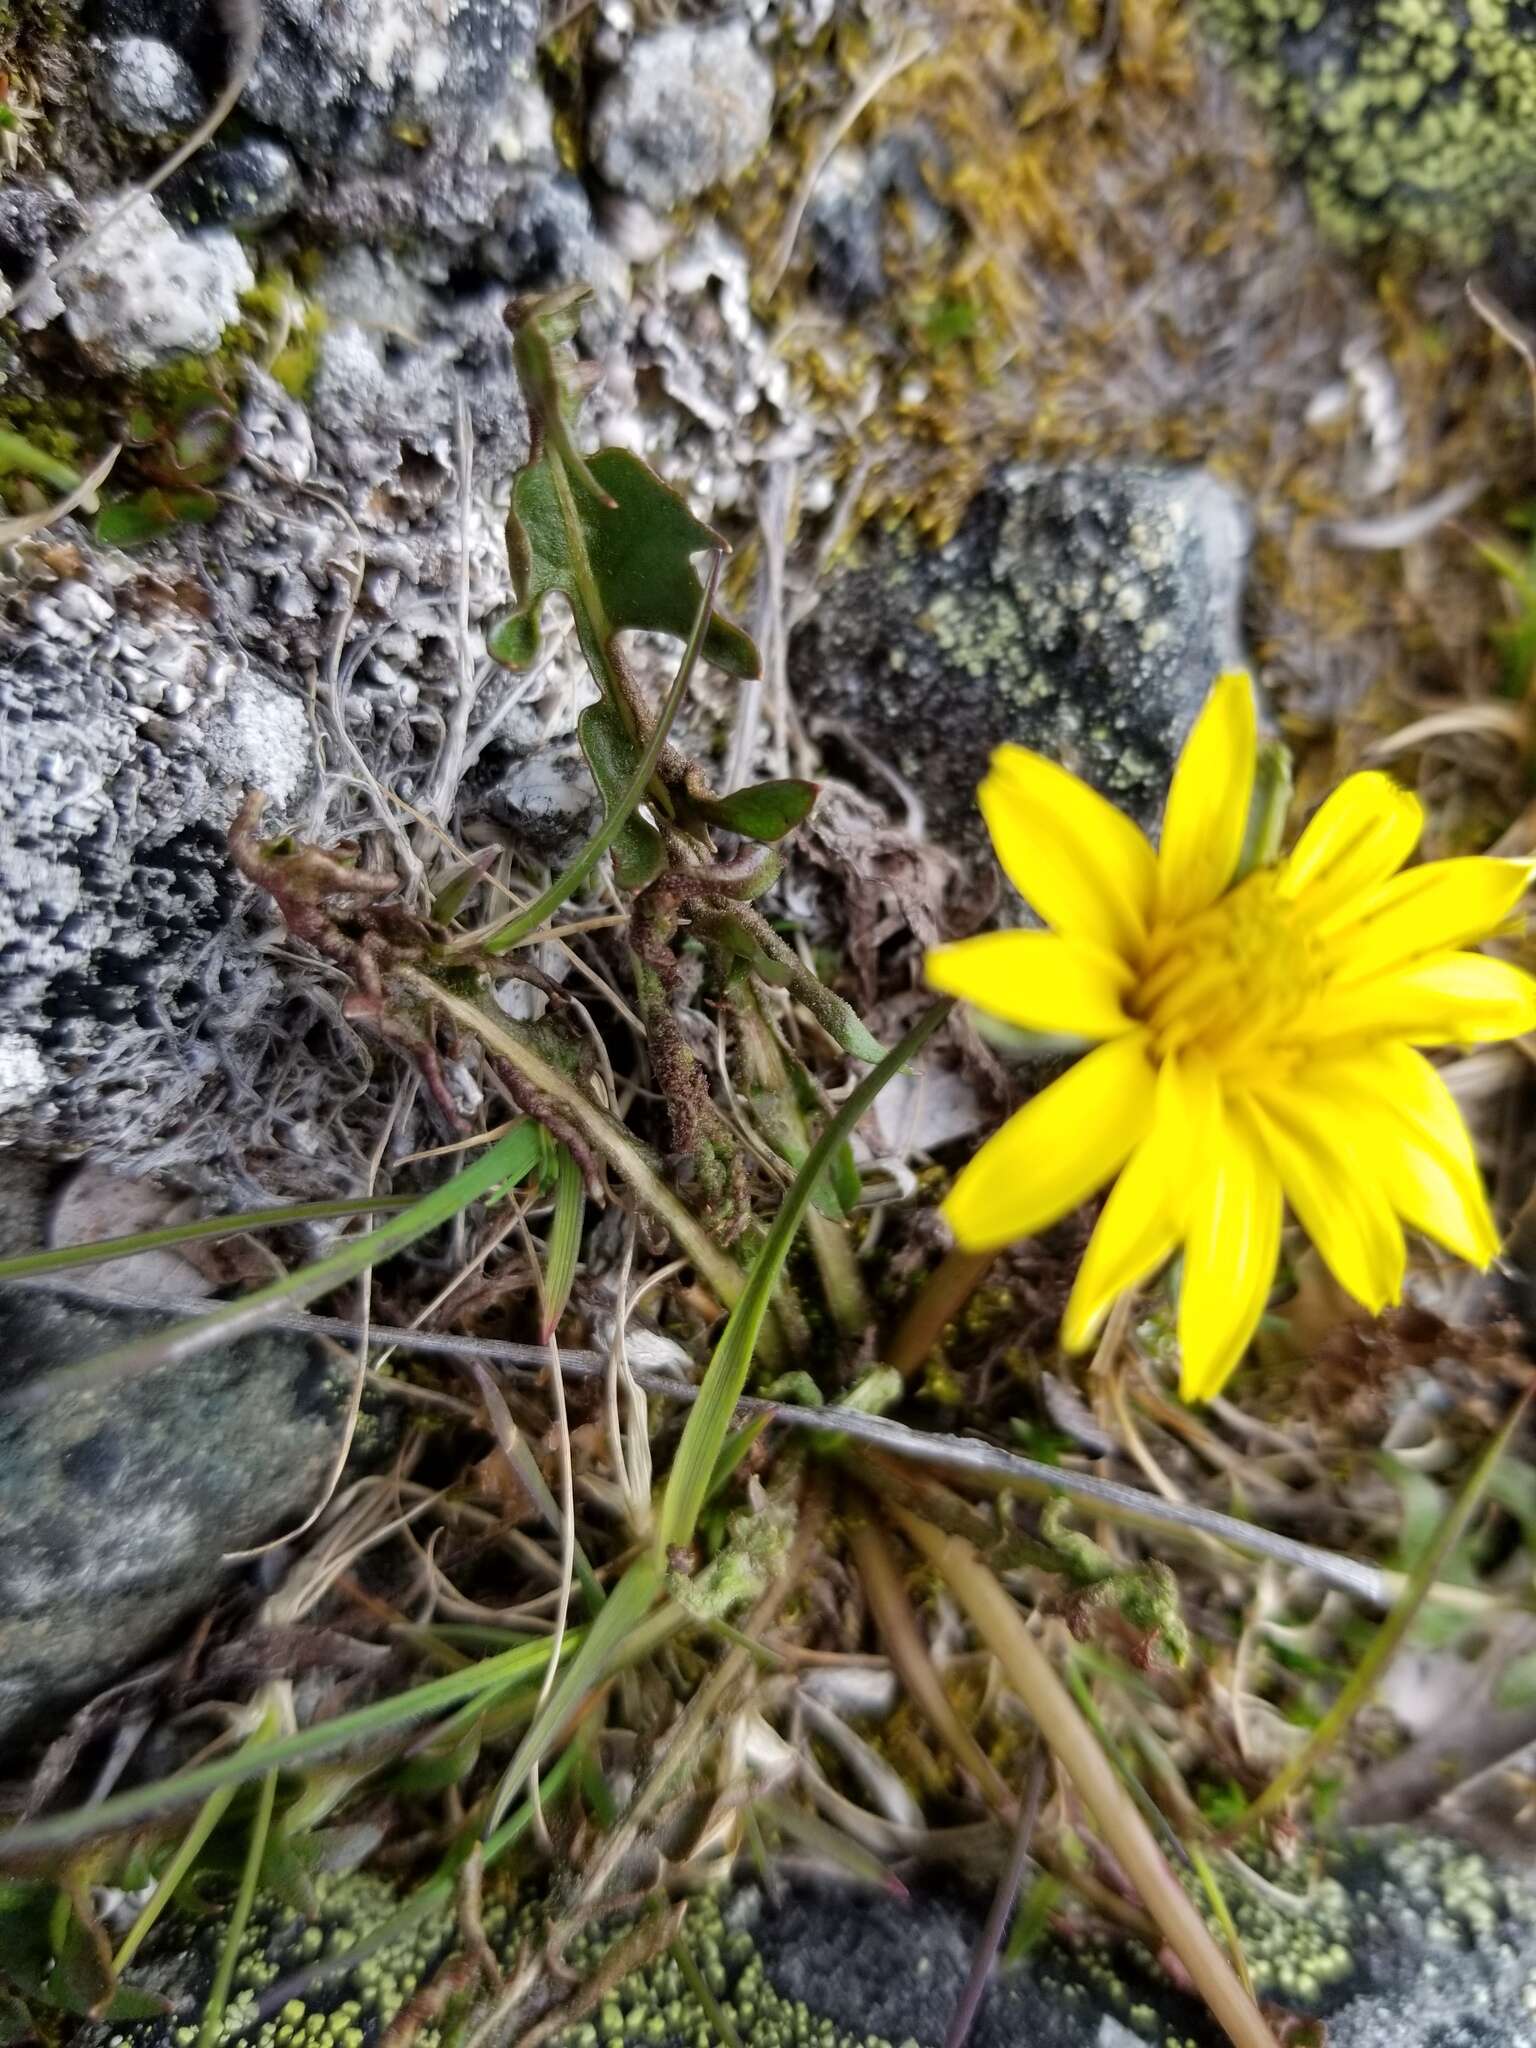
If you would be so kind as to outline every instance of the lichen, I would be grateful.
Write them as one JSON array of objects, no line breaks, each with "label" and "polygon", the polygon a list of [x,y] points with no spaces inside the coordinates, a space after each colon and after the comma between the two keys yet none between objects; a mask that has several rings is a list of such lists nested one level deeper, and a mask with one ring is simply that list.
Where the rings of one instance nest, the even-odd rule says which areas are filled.
[{"label": "lichen", "polygon": [[1300,171],[1319,222],[1330,236],[1353,250],[1379,243],[1400,231],[1429,244],[1460,265],[1484,261],[1500,226],[1526,217],[1536,178],[1536,37],[1528,10],[1509,0],[1288,0],[1204,0],[1207,15]]},{"label": "lichen", "polygon": [[[1384,1996],[1384,1987],[1410,1985],[1421,1968],[1442,1985],[1455,1956],[1522,2012],[1536,2005],[1536,1892],[1463,1845],[1428,1835],[1346,1839],[1319,1867],[1265,1860],[1255,1882],[1231,1875],[1223,1888],[1257,1992],[1296,2011],[1321,2015]],[[370,2048],[457,1949],[454,1911],[447,1903],[377,1949],[370,1946],[400,1905],[399,1893],[379,1877],[358,1873],[315,1880],[315,1913],[307,1920],[275,1895],[258,1898],[239,1956],[222,2048]],[[722,2014],[744,2048],[893,2048],[888,2041],[817,2011],[775,1983],[770,1941],[755,1938],[750,1900],[706,1893],[691,1900],[681,1942],[602,1988],[601,1999],[552,2038],[563,2048],[717,2048]],[[1112,2012],[1161,2048],[1187,2048],[1211,2037],[1137,1945],[1084,1936],[1065,1948],[1048,1942],[1033,1951],[1026,1968],[1032,1986],[1062,2015],[1061,2040],[1088,2039],[1094,2012]],[[178,2002],[170,2018],[98,2033],[97,2048],[191,2048],[220,1930],[206,1921],[179,1933],[145,1977]],[[504,1893],[487,1898],[481,1919],[492,1954],[504,1965],[548,1940],[555,1916],[545,1897]],[[573,1997],[646,1922],[643,1915],[581,1926],[562,1948]],[[442,2048],[453,2030],[446,2017],[427,2020],[411,2034],[416,2048]],[[911,1932],[913,1982],[923,1980],[921,1915]],[[1218,1934],[1210,1901],[1189,1875],[1190,1896]]]}]

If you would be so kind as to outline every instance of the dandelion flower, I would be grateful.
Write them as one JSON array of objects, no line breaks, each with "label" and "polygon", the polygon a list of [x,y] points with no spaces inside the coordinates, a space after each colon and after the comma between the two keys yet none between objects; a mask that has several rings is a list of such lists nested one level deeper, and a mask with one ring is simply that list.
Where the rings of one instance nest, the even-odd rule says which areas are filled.
[{"label": "dandelion flower", "polygon": [[998,748],[978,796],[1000,864],[1049,929],[989,933],[928,954],[930,984],[1017,1028],[1089,1042],[1094,1048],[1010,1119],[961,1171],[944,1209],[961,1247],[983,1253],[1049,1226],[1113,1180],[1065,1312],[1062,1341],[1073,1351],[1089,1347],[1114,1301],[1182,1251],[1178,1320],[1184,1399],[1210,1399],[1236,1369],[1257,1326],[1273,1280],[1286,1203],[1342,1287],[1373,1313],[1399,1298],[1405,1263],[1405,1223],[1480,1267],[1492,1260],[1498,1241],[1468,1135],[1444,1081],[1418,1048],[1489,1042],[1536,1028],[1536,978],[1469,948],[1501,927],[1528,885],[1531,862],[1464,857],[1403,869],[1424,823],[1418,800],[1378,772],[1353,774],[1321,805],[1287,858],[1239,877],[1255,773],[1255,708],[1247,675],[1220,676],[1176,765],[1157,852],[1136,825],[1060,765],[1016,746]]}]

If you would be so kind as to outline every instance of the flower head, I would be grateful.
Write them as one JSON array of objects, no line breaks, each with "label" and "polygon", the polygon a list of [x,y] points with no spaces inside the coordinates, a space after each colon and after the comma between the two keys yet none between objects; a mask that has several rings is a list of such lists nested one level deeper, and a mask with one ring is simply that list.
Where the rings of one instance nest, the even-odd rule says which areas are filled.
[{"label": "flower head", "polygon": [[928,954],[929,982],[1015,1027],[1088,1041],[1094,1048],[1008,1121],[960,1173],[944,1211],[962,1247],[984,1252],[1051,1225],[1113,1179],[1064,1315],[1063,1340],[1070,1350],[1089,1346],[1115,1299],[1183,1250],[1178,1322],[1185,1399],[1210,1399],[1240,1363],[1271,1289],[1287,1202],[1342,1287],[1373,1312],[1398,1299],[1405,1265],[1404,1223],[1484,1267],[1498,1242],[1468,1135],[1448,1088],[1418,1048],[1492,1041],[1536,1028],[1536,978],[1467,947],[1492,934],[1513,910],[1533,873],[1530,862],[1466,857],[1404,868],[1424,822],[1418,800],[1378,772],[1353,774],[1322,804],[1287,858],[1240,876],[1254,777],[1256,712],[1247,675],[1220,676],[1179,758],[1156,852],[1136,825],[1062,767],[1017,746],[998,748],[978,796],[1001,866],[1049,929],[989,933]]}]

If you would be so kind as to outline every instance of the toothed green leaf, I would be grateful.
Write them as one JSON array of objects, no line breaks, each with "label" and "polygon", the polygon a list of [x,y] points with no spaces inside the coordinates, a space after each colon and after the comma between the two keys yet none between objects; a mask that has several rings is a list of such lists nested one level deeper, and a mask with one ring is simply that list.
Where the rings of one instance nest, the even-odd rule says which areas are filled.
[{"label": "toothed green leaf", "polygon": [[[516,478],[507,528],[508,550],[518,611],[495,631],[492,646],[497,658],[524,666],[537,644],[537,608],[552,591],[570,600],[582,639],[606,647],[623,630],[651,630],[688,640],[704,591],[692,557],[725,544],[641,460],[623,449],[605,449],[584,465],[597,490],[565,466],[550,446]],[[749,636],[715,611],[706,630],[704,657],[732,675],[751,678],[761,671],[757,651]]]}]

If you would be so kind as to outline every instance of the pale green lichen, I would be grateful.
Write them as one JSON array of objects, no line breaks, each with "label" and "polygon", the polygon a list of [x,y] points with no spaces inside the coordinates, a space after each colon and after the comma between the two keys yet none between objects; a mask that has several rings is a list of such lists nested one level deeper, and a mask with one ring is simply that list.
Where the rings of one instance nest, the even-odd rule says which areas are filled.
[{"label": "pale green lichen", "polygon": [[1268,114],[1305,180],[1316,216],[1326,232],[1349,248],[1367,247],[1400,231],[1432,245],[1458,263],[1484,260],[1500,227],[1521,224],[1536,186],[1536,21],[1514,0],[1204,0],[1206,16]]},{"label": "pale green lichen", "polygon": [[[1499,1995],[1513,2011],[1536,2010],[1536,1891],[1458,1844],[1429,1835],[1346,1845],[1324,1875],[1267,1864],[1257,1885],[1230,1871],[1222,1885],[1258,1993],[1290,2009],[1327,2013],[1351,1992],[1370,1985],[1379,1958],[1410,1956],[1433,1982],[1455,1965],[1467,1966],[1479,1982],[1516,1971]],[[445,1904],[377,1950],[369,1946],[399,1908],[399,1893],[380,1877],[354,1874],[317,1878],[312,1918],[273,1896],[258,1899],[241,1951],[221,2039],[224,2048],[371,2048],[456,1948],[455,1914]],[[594,2008],[555,2036],[556,2048],[717,2048],[722,2034],[691,1978],[698,1977],[744,2048],[909,2048],[844,2026],[781,1990],[730,1900],[706,1894],[691,1900],[684,1930],[689,1968],[673,1948],[607,1986]],[[1162,2048],[1194,2048],[1195,2039],[1149,1957],[1126,1945],[1089,1937],[1064,1950],[1045,1943],[1027,1961],[1029,1980],[1062,2016],[1062,2042],[1093,2039],[1097,2014],[1109,2012]],[[205,1921],[189,1933],[170,1929],[159,1960],[133,1975],[177,2001],[170,2019],[95,2033],[96,2048],[196,2048],[198,2017],[221,1930]],[[482,1921],[492,1952],[504,1963],[535,1950],[551,1928],[546,1900],[488,1897]],[[574,1987],[597,1978],[616,1943],[633,1935],[639,1922],[622,1919],[578,1930],[563,1949]],[[473,1990],[412,2033],[413,2048],[451,2048]],[[910,1965],[916,1985],[924,1969],[922,1920],[914,1921]],[[301,1976],[308,1967],[340,1962],[354,1950],[360,1959],[316,1983]],[[1189,1876],[1191,1898],[1210,1921],[1210,1903]]]}]

